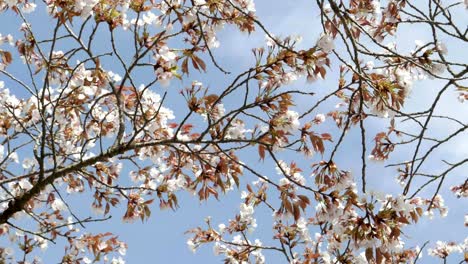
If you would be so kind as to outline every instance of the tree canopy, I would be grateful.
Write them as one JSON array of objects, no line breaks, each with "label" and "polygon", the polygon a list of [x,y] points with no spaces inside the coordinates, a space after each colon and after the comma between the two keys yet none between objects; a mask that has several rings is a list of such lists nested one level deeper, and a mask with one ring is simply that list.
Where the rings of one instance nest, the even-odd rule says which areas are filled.
[{"label": "tree canopy", "polygon": [[[232,0],[0,0],[0,219],[0,263],[41,263],[39,251],[54,251],[43,263],[123,263],[134,244],[128,244],[110,231],[105,224],[118,218],[129,233],[133,223],[166,214],[162,209],[183,210],[188,199],[206,203],[215,200],[223,212],[213,212],[217,217],[194,214],[195,226],[187,230],[184,243],[194,252],[209,245],[222,263],[307,263],[468,263],[467,212],[468,114],[468,52],[467,1],[415,0],[316,0],[307,5],[313,21],[300,36],[295,28],[276,29],[289,14],[285,5],[299,5],[303,2]],[[421,223],[428,227],[432,218],[445,218],[433,227],[451,233],[450,240],[422,236]],[[270,4],[286,10],[269,24],[261,14],[270,11]],[[244,41],[255,46],[242,54],[222,49],[223,45],[242,46]],[[235,206],[225,201],[232,193],[241,199]],[[157,244],[165,241],[164,236],[147,239]],[[88,227],[97,225],[99,232],[89,232]],[[290,19],[309,21],[306,17],[294,16]],[[158,257],[147,251],[146,259]],[[243,40],[228,37],[238,34]]]}]

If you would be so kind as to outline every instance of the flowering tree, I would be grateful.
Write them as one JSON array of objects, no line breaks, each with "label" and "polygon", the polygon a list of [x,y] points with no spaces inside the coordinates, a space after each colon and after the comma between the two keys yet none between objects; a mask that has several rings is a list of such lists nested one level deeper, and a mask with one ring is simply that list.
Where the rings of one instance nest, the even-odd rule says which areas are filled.
[{"label": "flowering tree", "polygon": [[[40,263],[34,253],[52,243],[66,244],[61,263],[123,262],[127,245],[111,233],[92,234],[78,228],[88,223],[105,221],[123,207],[122,221],[146,220],[157,203],[160,208],[178,209],[180,192],[188,192],[201,201],[222,198],[227,191],[239,191],[242,201],[239,213],[223,224],[214,226],[208,217],[205,225],[188,231],[188,245],[193,251],[205,244],[213,244],[215,254],[223,255],[226,263],[266,263],[264,252],[273,251],[287,263],[416,263],[426,245],[428,254],[443,261],[468,262],[468,240],[405,244],[405,232],[418,224],[420,218],[448,215],[441,193],[458,197],[460,205],[468,195],[468,179],[456,175],[468,161],[466,157],[454,161],[433,155],[448,143],[466,144],[467,116],[439,115],[436,110],[443,96],[448,96],[461,109],[468,98],[466,54],[450,54],[448,44],[468,49],[466,23],[457,17],[466,15],[467,2],[394,0],[316,0],[316,7],[320,12],[322,32],[315,42],[301,46],[299,36],[276,37],[257,17],[253,0],[45,0],[41,3],[28,0],[0,0],[1,16],[14,15],[20,31],[0,36],[0,248],[0,263]],[[226,26],[249,34],[266,34],[266,43],[252,50],[253,64],[236,75],[214,53],[222,41],[216,37]],[[415,112],[406,104],[420,81],[428,78],[437,85],[437,93],[424,102],[424,110]],[[401,50],[394,41],[400,35],[400,28],[408,25],[429,33],[430,41],[417,43],[412,51]],[[251,233],[257,226],[255,211],[259,206],[271,211],[272,227],[269,241],[256,240]],[[379,191],[379,185],[370,183],[387,167],[396,171],[400,189],[392,193]],[[75,204],[67,201],[75,196],[89,204],[99,216],[82,218]],[[213,83],[211,88],[195,79],[222,74],[230,82],[226,87]],[[455,125],[457,129],[438,136],[431,135],[433,125],[438,123]],[[31,22],[32,12],[39,13],[51,28],[44,37],[39,25]],[[353,153],[340,151],[347,137],[354,135]],[[361,169],[352,173],[337,160],[349,160]],[[292,82],[304,80],[312,83],[304,89],[293,88]],[[334,85],[318,88],[317,81],[334,78]],[[369,161],[378,161],[379,169],[369,173]],[[276,175],[262,169],[269,166],[276,168]],[[380,123],[377,134],[369,127]],[[436,167],[428,166],[435,161],[444,161]],[[468,215],[463,224],[468,227]]]}]

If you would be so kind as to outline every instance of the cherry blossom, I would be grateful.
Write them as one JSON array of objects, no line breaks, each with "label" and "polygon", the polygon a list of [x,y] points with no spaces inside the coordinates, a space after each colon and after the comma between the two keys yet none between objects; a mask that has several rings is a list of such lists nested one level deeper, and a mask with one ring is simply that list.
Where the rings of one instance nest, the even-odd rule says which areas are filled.
[{"label": "cherry blossom", "polygon": [[317,46],[325,52],[328,53],[332,51],[335,47],[333,40],[333,39],[330,35],[326,34],[322,35],[317,42]]},{"label": "cherry blossom", "polygon": [[[192,253],[209,243],[226,264],[268,263],[270,254],[287,263],[415,263],[426,251],[430,257],[449,262],[464,258],[467,251],[468,239],[444,242],[443,237],[427,242],[407,235],[423,219],[444,218],[445,223],[455,223],[452,204],[468,197],[467,180],[453,175],[462,173],[468,161],[450,149],[459,146],[466,127],[455,111],[444,113],[448,100],[468,101],[466,61],[458,50],[465,48],[466,38],[459,24],[458,4],[429,0],[429,9],[411,1],[391,0],[316,1],[313,8],[317,12],[315,33],[303,36],[282,31],[264,22],[264,4],[253,0],[156,0],[152,1],[106,0],[44,1],[0,0],[0,14],[10,20],[17,32],[0,32],[0,221],[0,262],[40,263],[39,252],[62,247],[64,255],[44,254],[44,262],[125,264],[125,257],[133,258],[132,246],[107,231],[106,223],[119,219],[127,225],[152,218],[155,210],[184,210],[185,199],[216,200],[222,205],[227,193],[238,192],[241,204],[205,220],[205,224],[187,231],[187,247]],[[247,55],[233,53],[225,56],[219,52],[231,52],[225,41],[239,31],[251,45]],[[50,27],[38,29],[37,18],[52,22]],[[414,40],[406,29],[417,30],[423,40]],[[96,225],[99,232],[88,233],[87,225]],[[460,229],[468,226],[468,217],[465,213]],[[320,36],[311,43],[300,41],[314,36]],[[449,129],[433,132],[441,124]]]}]

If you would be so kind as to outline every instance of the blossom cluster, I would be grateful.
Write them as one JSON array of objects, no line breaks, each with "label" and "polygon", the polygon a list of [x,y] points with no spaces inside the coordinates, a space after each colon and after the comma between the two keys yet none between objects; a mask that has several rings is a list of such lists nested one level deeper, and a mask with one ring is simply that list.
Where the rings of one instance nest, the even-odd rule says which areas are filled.
[{"label": "blossom cluster", "polygon": [[[434,12],[420,20],[421,9],[405,0],[353,0],[341,3],[318,1],[323,32],[317,33],[311,43],[301,43],[302,36],[274,36],[256,15],[258,7],[253,0],[47,0],[42,3],[26,0],[0,0],[0,14],[9,12],[18,18],[18,33],[0,35],[0,219],[0,240],[11,244],[0,248],[0,262],[41,263],[35,254],[57,242],[65,244],[61,263],[123,263],[128,246],[111,233],[90,234],[81,229],[85,223],[102,222],[121,210],[123,222],[146,221],[156,205],[161,209],[178,209],[182,192],[187,192],[200,201],[223,198],[224,193],[238,189],[242,200],[233,217],[213,228],[210,217],[205,228],[192,229],[187,244],[192,251],[212,242],[214,254],[223,256],[226,264],[266,263],[265,251],[270,250],[280,253],[288,263],[414,263],[422,256],[422,247],[409,244],[404,233],[424,217],[447,216],[449,210],[443,198],[444,182],[449,173],[466,162],[453,163],[443,160],[449,169],[438,175],[423,173],[424,163],[433,150],[465,130],[464,122],[435,113],[439,99],[454,86],[460,103],[468,99],[468,94],[462,81],[466,79],[466,64],[451,59],[444,37],[467,41],[452,19],[451,11],[457,4],[443,7],[441,1],[429,0],[436,7]],[[265,43],[253,49],[253,63],[223,88],[217,79],[205,74],[214,70],[230,76],[214,50],[222,45],[219,33],[226,28],[250,34],[256,30],[266,35]],[[409,160],[388,166],[398,166],[397,182],[404,188],[401,194],[385,194],[366,189],[367,159],[383,163],[391,159],[395,149],[416,145]],[[427,111],[411,113],[404,112],[422,80],[445,82]],[[403,50],[393,39],[403,25],[427,23],[433,31],[432,41],[416,41],[412,51]],[[360,133],[360,171],[339,168],[342,142]],[[439,241],[427,251],[429,255],[445,260],[456,253],[468,254],[466,240],[461,243]],[[42,9],[56,23],[49,36],[42,40],[28,14]],[[463,127],[443,140],[427,133],[434,119],[455,122]],[[265,209],[271,214],[272,241],[262,241],[255,237],[261,229],[259,215]],[[369,137],[368,124],[375,119],[389,123],[387,129]],[[467,198],[468,187],[465,181],[449,188],[459,199]],[[74,211],[76,200],[93,211],[95,216],[86,218]],[[434,182],[439,183],[435,194],[427,197],[420,191]],[[338,76],[337,87],[328,90],[329,83],[320,80]],[[327,112],[317,107],[334,100],[336,107]],[[416,133],[404,130],[409,122],[421,129]],[[26,73],[15,77],[16,67],[24,67]],[[303,79],[310,85],[296,88]],[[430,179],[421,185],[420,176]],[[366,146],[371,140],[375,146],[371,149]],[[192,80],[193,75],[207,82]],[[355,160],[354,150],[348,159]]]}]

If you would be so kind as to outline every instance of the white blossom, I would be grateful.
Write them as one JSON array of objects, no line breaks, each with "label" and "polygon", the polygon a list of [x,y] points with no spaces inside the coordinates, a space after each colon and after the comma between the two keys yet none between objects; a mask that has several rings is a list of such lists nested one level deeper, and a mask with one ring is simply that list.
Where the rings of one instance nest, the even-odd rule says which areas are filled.
[{"label": "white blossom", "polygon": [[321,124],[322,123],[326,120],[326,116],[323,114],[317,114],[314,119],[314,120],[317,124]]},{"label": "white blossom", "polygon": [[159,19],[153,12],[149,11],[144,14],[143,13],[142,20],[143,22],[148,25],[158,26],[160,25],[160,21]]},{"label": "white blossom", "polygon": [[34,3],[28,2],[23,5],[22,10],[25,13],[29,13],[34,12],[35,9],[37,5]]},{"label": "white blossom", "polygon": [[278,129],[283,130],[287,132],[290,132],[298,129],[300,125],[299,116],[300,115],[296,112],[291,110],[287,110],[283,115],[278,118],[278,122],[277,127]]},{"label": "white blossom", "polygon": [[430,71],[432,74],[437,75],[441,75],[445,72],[447,67],[443,64],[439,63],[433,63],[431,66]]},{"label": "white blossom", "polygon": [[217,255],[223,254],[227,251],[227,247],[224,245],[218,242],[215,242],[214,246],[213,247],[213,251],[214,255],[219,256]]},{"label": "white blossom", "polygon": [[12,7],[18,4],[18,0],[5,0],[4,2],[10,7]]},{"label": "white blossom", "polygon": [[53,210],[57,211],[61,211],[67,209],[66,204],[60,199],[56,198],[52,203],[51,206]]},{"label": "white blossom", "polygon": [[111,71],[110,72],[109,70],[108,75],[112,80],[112,81],[116,83],[121,81],[122,79],[123,78],[119,75]]},{"label": "white blossom", "polygon": [[242,8],[243,8],[248,12],[254,12],[256,11],[255,6],[255,4],[253,0],[238,0],[238,1]]},{"label": "white blossom", "polygon": [[365,68],[370,71],[373,70],[374,66],[375,66],[373,61],[370,61],[366,62]]},{"label": "white blossom", "polygon": [[243,121],[237,119],[232,122],[226,132],[225,137],[227,139],[244,139],[245,137],[245,133],[250,132],[250,130],[246,130],[245,127],[245,125]]},{"label": "white blossom", "polygon": [[197,248],[194,242],[190,239],[188,240],[187,241],[187,245],[190,250],[194,253],[195,253]]},{"label": "white blossom", "polygon": [[330,53],[335,47],[333,39],[329,34],[325,34],[321,36],[317,42],[317,46],[323,51],[327,53]]},{"label": "white blossom", "polygon": [[460,252],[460,254],[462,250],[456,243],[450,242],[449,243],[441,241],[437,241],[436,244],[435,248],[429,248],[428,251],[428,255],[445,259],[446,257],[455,252]]},{"label": "white blossom", "polygon": [[111,263],[112,264],[125,264],[125,262],[122,257],[119,256],[118,258],[112,258]]},{"label": "white blossom", "polygon": [[373,0],[371,3],[371,5],[373,9],[373,13],[376,14],[381,14],[381,5],[380,0]]},{"label": "white blossom", "polygon": [[126,243],[120,242],[118,251],[120,255],[126,255],[127,247],[125,244]]},{"label": "white blossom", "polygon": [[270,35],[272,36],[271,38],[269,35],[265,35],[265,40],[266,44],[268,47],[272,47],[275,46],[275,40],[273,39],[274,37],[274,35]]},{"label": "white blossom", "polygon": [[436,44],[436,48],[441,54],[446,55],[448,54],[448,50],[445,44],[445,43],[438,41]]},{"label": "white blossom", "polygon": [[75,0],[75,6],[74,4],[75,11],[80,12],[81,12],[81,16],[84,20],[85,19],[92,15],[94,6],[99,3],[99,0]]},{"label": "white blossom", "polygon": [[412,89],[413,83],[413,79],[411,74],[409,71],[399,68],[395,71],[395,75],[398,83],[401,87],[403,87],[406,96],[409,95]]},{"label": "white blossom", "polygon": [[14,250],[12,248],[8,247],[4,248],[4,251],[3,251],[6,256],[12,256],[14,254]]}]

